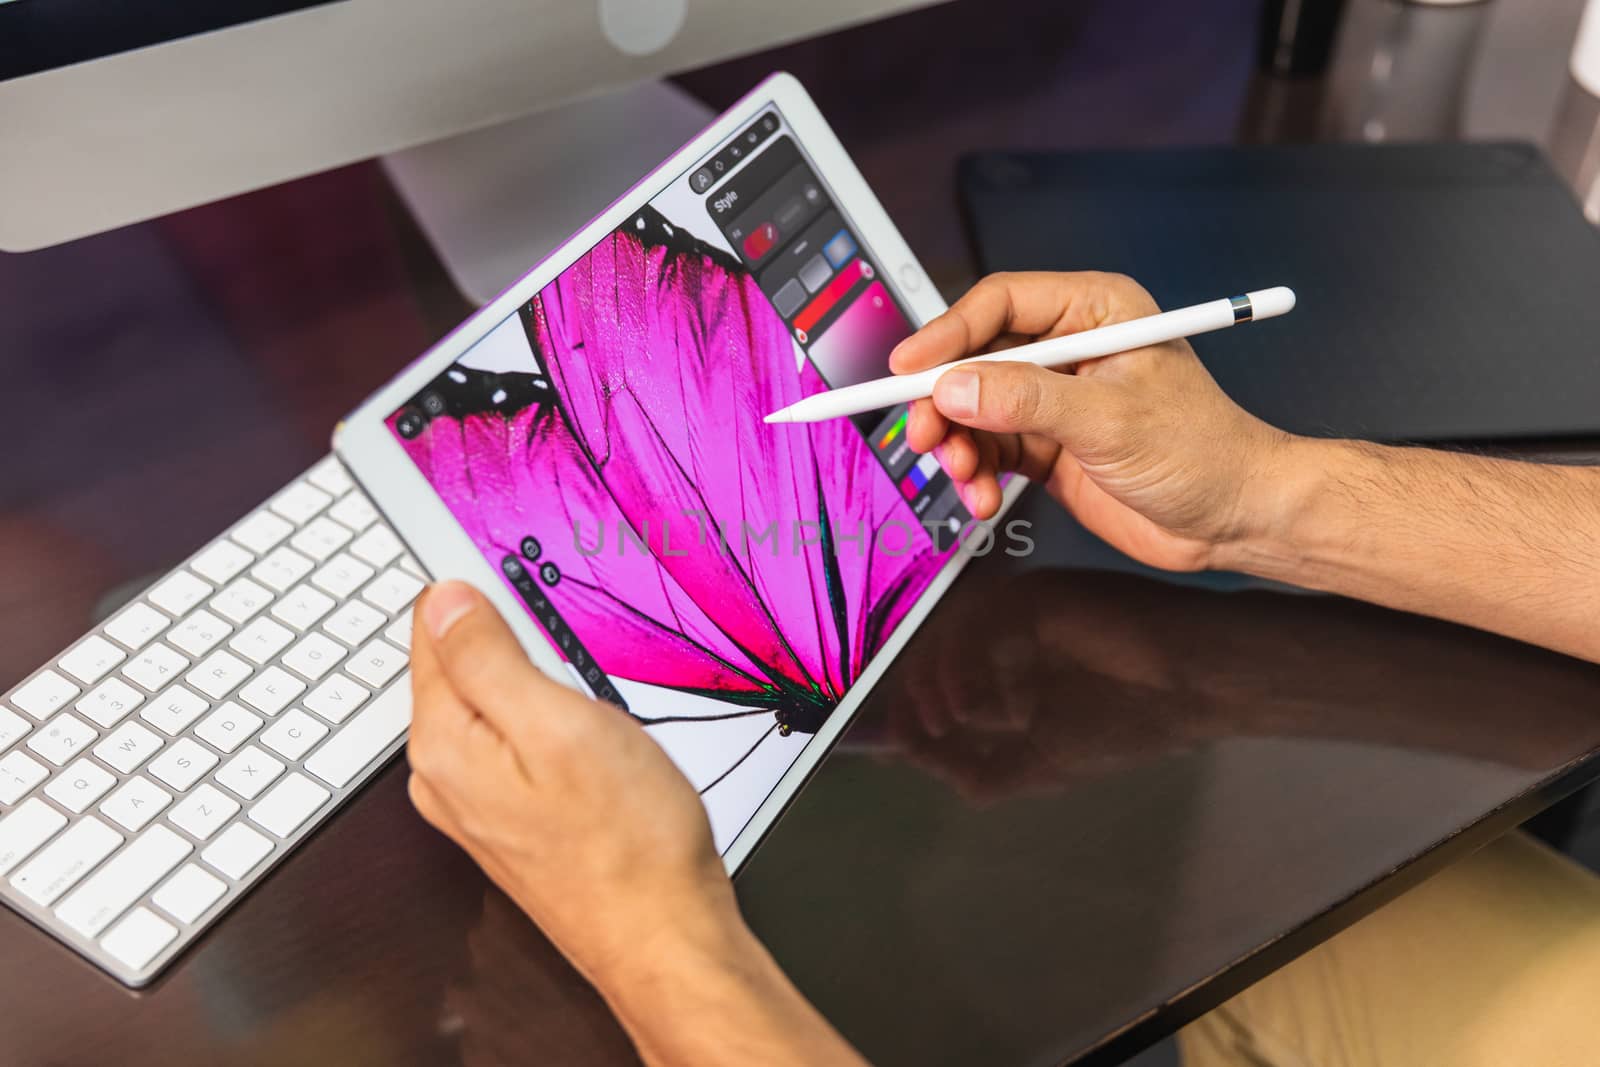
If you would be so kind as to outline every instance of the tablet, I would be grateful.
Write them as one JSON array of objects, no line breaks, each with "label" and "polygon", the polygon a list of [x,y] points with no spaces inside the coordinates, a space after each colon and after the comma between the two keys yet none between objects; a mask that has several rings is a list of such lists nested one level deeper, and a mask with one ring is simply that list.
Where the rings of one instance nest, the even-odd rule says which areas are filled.
[{"label": "tablet", "polygon": [[906,407],[821,424],[764,425],[763,416],[813,393],[885,375],[891,347],[945,305],[798,81],[774,75],[554,253],[378,392],[338,427],[334,447],[430,575],[470,581],[494,601],[539,667],[639,720],[701,792],[726,867],[735,872],[845,727],[866,693],[970,557],[1006,548],[1000,527],[975,523],[933,458],[911,452],[904,441]]}]

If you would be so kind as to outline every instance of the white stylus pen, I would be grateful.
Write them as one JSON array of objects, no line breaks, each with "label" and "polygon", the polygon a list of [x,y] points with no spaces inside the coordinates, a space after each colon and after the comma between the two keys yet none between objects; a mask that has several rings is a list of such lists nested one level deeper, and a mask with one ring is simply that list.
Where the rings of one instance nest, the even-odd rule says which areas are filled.
[{"label": "white stylus pen", "polygon": [[816,394],[764,417],[766,423],[803,423],[816,422],[880,409],[931,396],[937,379],[949,370],[977,362],[1024,362],[1047,367],[1058,367],[1219,330],[1241,323],[1280,316],[1294,309],[1296,296],[1288,287],[1276,287],[1204,303],[958,361],[912,374],[892,376]]}]

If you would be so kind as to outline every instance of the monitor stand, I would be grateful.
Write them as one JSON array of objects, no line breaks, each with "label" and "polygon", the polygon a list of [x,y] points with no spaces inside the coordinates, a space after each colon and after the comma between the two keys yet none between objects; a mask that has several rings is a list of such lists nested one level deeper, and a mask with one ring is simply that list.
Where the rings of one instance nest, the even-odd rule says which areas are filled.
[{"label": "monitor stand", "polygon": [[461,292],[476,305],[486,304],[707,125],[714,113],[683,90],[665,81],[651,81],[384,156],[382,165]]}]

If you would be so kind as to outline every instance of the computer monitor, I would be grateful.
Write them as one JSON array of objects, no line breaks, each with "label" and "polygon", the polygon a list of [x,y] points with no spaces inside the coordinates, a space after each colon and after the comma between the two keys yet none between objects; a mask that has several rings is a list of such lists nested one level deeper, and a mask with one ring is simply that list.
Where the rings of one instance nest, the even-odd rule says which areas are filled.
[{"label": "computer monitor", "polygon": [[[781,4],[726,0],[232,0],[0,0],[0,249],[26,252],[341,165],[432,142],[753,50],[933,2],[929,0],[809,0]],[[631,117],[660,141],[667,125],[699,121],[680,96],[664,102],[658,91],[655,104],[588,105],[609,127],[576,136],[573,122],[542,123],[499,145],[498,162],[538,155],[546,183],[558,174],[586,175],[583,212],[555,236],[562,237],[659,160],[665,150],[618,168],[614,162],[631,142],[622,124]],[[482,263],[471,230],[517,232],[516,220],[494,215],[492,206],[449,202],[429,221],[426,187],[458,199],[469,180],[434,153],[391,169],[436,245],[459,244],[451,270],[470,295],[492,283],[498,268]],[[540,189],[490,174],[477,184],[505,186],[537,204]],[[595,180],[590,165],[602,155],[627,179]],[[499,250],[525,267],[542,249]]]}]

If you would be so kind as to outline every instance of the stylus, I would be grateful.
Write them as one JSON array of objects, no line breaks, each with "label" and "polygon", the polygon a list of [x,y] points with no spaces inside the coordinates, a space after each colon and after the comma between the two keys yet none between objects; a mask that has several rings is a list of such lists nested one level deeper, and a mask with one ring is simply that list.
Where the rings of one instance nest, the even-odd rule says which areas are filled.
[{"label": "stylus", "polygon": [[766,423],[810,423],[872,411],[931,396],[937,379],[953,368],[977,362],[1003,361],[1024,362],[1047,367],[1058,367],[1219,330],[1241,323],[1280,316],[1294,309],[1296,294],[1287,287],[1277,287],[1204,303],[958,361],[915,373],[884,378],[818,393],[766,416]]}]

